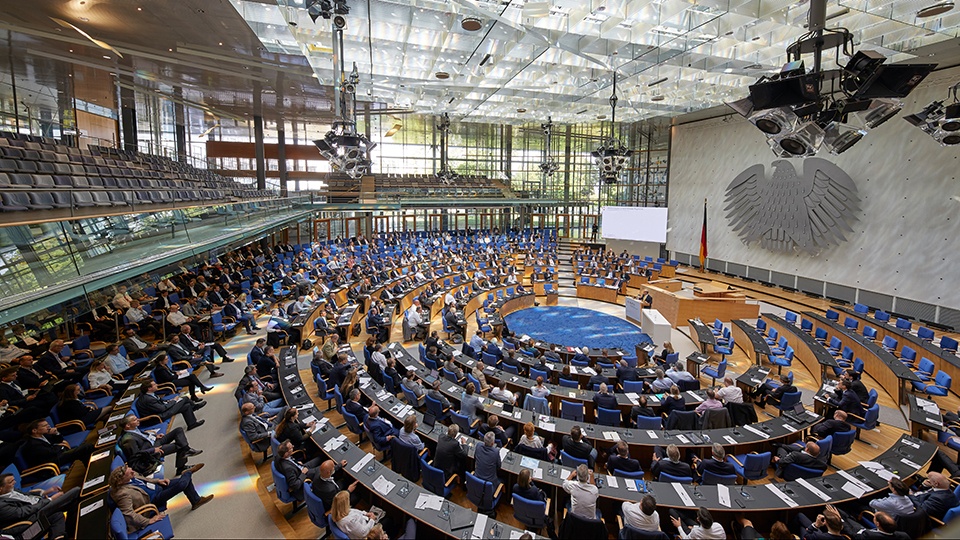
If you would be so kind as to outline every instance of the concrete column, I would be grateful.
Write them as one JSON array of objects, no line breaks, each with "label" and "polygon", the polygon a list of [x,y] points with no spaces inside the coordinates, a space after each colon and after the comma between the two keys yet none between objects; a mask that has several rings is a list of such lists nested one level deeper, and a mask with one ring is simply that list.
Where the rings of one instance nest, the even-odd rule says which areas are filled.
[{"label": "concrete column", "polygon": [[278,171],[281,194],[283,196],[287,196],[288,192],[288,185],[285,150],[285,126],[281,119],[278,123]]}]

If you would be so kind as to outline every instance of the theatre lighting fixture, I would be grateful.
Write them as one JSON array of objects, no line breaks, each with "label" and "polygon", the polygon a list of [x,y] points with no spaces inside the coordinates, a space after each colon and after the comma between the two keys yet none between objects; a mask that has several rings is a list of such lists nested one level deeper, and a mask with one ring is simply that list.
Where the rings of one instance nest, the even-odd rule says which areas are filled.
[{"label": "theatre lighting fixture", "polygon": [[552,143],[552,129],[553,125],[551,117],[548,117],[548,122],[541,125],[545,138],[545,142],[543,154],[543,158],[539,166],[542,176],[544,180],[553,176],[555,172],[559,169],[559,165],[551,155]]},{"label": "theatre lighting fixture", "polygon": [[[810,0],[808,32],[787,48],[788,63],[775,75],[763,77],[749,87],[749,97],[727,104],[767,135],[767,142],[775,154],[782,157],[801,157],[814,155],[822,149],[837,155],[851,148],[868,133],[900,112],[903,99],[935,68],[937,64],[885,64],[886,58],[876,51],[864,50],[852,53],[853,34],[844,28],[826,29],[826,0]],[[842,68],[826,70],[821,68],[823,51],[831,49],[841,51],[850,58]],[[813,66],[807,70],[802,56],[813,56]]]},{"label": "theatre lighting fixture", "polygon": [[345,25],[345,20],[343,16],[349,14],[350,9],[345,0],[306,0],[305,6],[311,18],[315,23],[319,17],[328,20],[335,15],[337,16],[334,21],[337,26],[342,29]]},{"label": "theatre lighting fixture", "polygon": [[957,92],[960,83],[950,88],[953,96],[953,103],[944,107],[944,101],[935,101],[931,103],[920,112],[903,117],[906,121],[932,137],[942,146],[952,146],[960,144],[960,102],[957,98]]},{"label": "theatre lighting fixture", "polygon": [[[333,36],[334,102],[335,119],[331,130],[325,134],[323,139],[313,141],[319,151],[330,163],[332,171],[345,174],[352,178],[357,179],[367,174],[372,164],[369,155],[376,145],[356,131],[356,91],[360,80],[356,63],[348,76],[345,71],[343,52],[343,31],[346,25],[343,15],[350,12],[344,1],[333,1],[332,9],[336,15],[331,23]],[[324,4],[325,0],[320,0],[312,5]],[[318,15],[328,19],[321,10]],[[325,7],[330,8],[330,3],[326,2]],[[308,0],[308,9],[312,1]]]},{"label": "theatre lighting fixture", "polygon": [[440,135],[440,158],[441,160],[440,169],[435,175],[436,179],[445,184],[453,184],[460,176],[449,168],[448,157],[448,141],[450,130],[450,122],[448,113],[442,113],[440,120],[436,127]]},{"label": "theatre lighting fixture", "polygon": [[609,137],[591,153],[598,170],[599,177],[601,184],[618,184],[620,174],[633,152],[616,138],[616,106],[618,99],[616,93],[617,76],[614,72],[613,83],[613,92],[609,100],[611,107],[611,129]]}]

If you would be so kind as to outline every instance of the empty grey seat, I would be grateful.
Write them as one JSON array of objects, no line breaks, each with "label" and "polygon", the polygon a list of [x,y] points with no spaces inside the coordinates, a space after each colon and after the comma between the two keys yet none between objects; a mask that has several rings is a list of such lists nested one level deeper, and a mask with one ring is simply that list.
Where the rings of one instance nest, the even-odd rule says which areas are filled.
[{"label": "empty grey seat", "polygon": [[96,206],[111,206],[112,204],[108,194],[102,191],[93,191],[91,193],[93,201]]},{"label": "empty grey seat", "polygon": [[55,202],[55,206],[58,208],[70,208],[72,205],[72,198],[70,193],[65,191],[56,191],[51,193],[52,196]]},{"label": "empty grey seat", "polygon": [[7,173],[4,173],[0,172],[0,188],[6,188],[11,187],[11,183]]},{"label": "empty grey seat", "polygon": [[56,203],[51,192],[30,192],[30,199],[35,209],[51,209],[55,207]]},{"label": "empty grey seat", "polygon": [[25,192],[4,192],[0,194],[0,199],[4,203],[1,209],[3,212],[22,211],[29,210],[32,204],[27,193]]},{"label": "empty grey seat", "polygon": [[123,192],[115,191],[108,191],[107,194],[113,206],[123,206],[128,204],[125,198]]},{"label": "empty grey seat", "polygon": [[89,183],[86,177],[82,176],[72,176],[73,187],[79,189],[89,189]]},{"label": "empty grey seat", "polygon": [[18,186],[26,186],[33,187],[33,179],[32,175],[28,174],[18,173],[12,173],[8,175],[11,185]]},{"label": "empty grey seat", "polygon": [[91,207],[95,206],[90,192],[74,191],[72,193],[74,206],[79,207]]},{"label": "empty grey seat", "polygon": [[51,189],[55,187],[54,181],[52,176],[48,175],[38,174],[33,175],[33,183],[36,187],[46,189]]},{"label": "empty grey seat", "polygon": [[54,163],[54,169],[57,174],[63,174],[68,175],[72,174],[71,169],[69,164],[65,163]]}]

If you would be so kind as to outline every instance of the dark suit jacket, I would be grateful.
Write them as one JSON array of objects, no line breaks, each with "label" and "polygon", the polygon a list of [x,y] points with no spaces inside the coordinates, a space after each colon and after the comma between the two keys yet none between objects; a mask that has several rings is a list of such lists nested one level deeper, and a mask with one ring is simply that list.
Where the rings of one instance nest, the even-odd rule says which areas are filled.
[{"label": "dark suit jacket", "polygon": [[812,427],[811,432],[821,438],[827,437],[839,432],[851,431],[852,427],[845,422],[831,418],[820,423]]},{"label": "dark suit jacket", "polygon": [[[506,431],[499,425],[494,429],[494,433],[500,447],[504,447],[508,445],[509,438],[506,433]],[[479,431],[481,435],[484,435],[491,430],[490,426],[484,422],[480,427]]]},{"label": "dark suit jacket", "polygon": [[827,467],[827,464],[819,459],[801,451],[793,451],[778,462],[779,469],[777,471],[778,477],[783,477],[783,473],[788,464],[792,463],[807,468],[824,471]]},{"label": "dark suit jacket", "polygon": [[289,422],[283,430],[282,432],[276,434],[277,439],[282,442],[288,439],[293,444],[294,448],[299,449],[303,448],[307,435],[305,427],[299,420],[295,422]]},{"label": "dark suit jacket", "polygon": [[172,362],[186,362],[192,365],[193,361],[193,354],[181,343],[177,346],[171,345],[166,351]]},{"label": "dark suit jacket", "polygon": [[694,477],[693,472],[691,467],[688,463],[680,462],[675,463],[665,458],[653,462],[651,469],[654,479],[658,480],[662,472],[676,477]]},{"label": "dark suit jacket", "polygon": [[[21,521],[37,522],[42,509],[51,503],[51,499],[43,498],[35,504],[30,504],[24,501],[17,500],[6,497],[0,498],[0,526],[6,526]],[[4,531],[7,533],[20,534],[29,526],[25,525]]]},{"label": "dark suit jacket", "polygon": [[598,374],[590,377],[587,384],[587,390],[593,390],[594,385],[605,384],[609,383],[608,378],[598,373]]},{"label": "dark suit jacket", "polygon": [[641,468],[638,460],[629,458],[623,458],[615,454],[608,459],[606,466],[607,471],[611,472],[615,470],[623,472],[636,472],[641,470]]},{"label": "dark suit jacket", "polygon": [[54,463],[60,465],[59,458],[66,448],[58,444],[64,440],[61,435],[46,435],[46,441],[41,438],[36,438],[28,437],[21,448],[22,455],[30,468],[39,465],[47,463]]},{"label": "dark suit jacket", "polygon": [[382,418],[369,418],[369,416],[365,424],[370,433],[371,436],[376,442],[378,446],[383,447],[388,445],[387,437],[391,435],[395,436],[399,435],[398,429]]},{"label": "dark suit jacket", "polygon": [[62,378],[65,373],[65,369],[62,369],[54,353],[47,351],[36,361],[35,365],[44,371],[58,378]]},{"label": "dark suit jacket", "polygon": [[628,367],[625,368],[621,366],[617,368],[617,378],[621,383],[624,381],[634,381],[638,380],[638,377],[636,368]]},{"label": "dark suit jacket", "polygon": [[275,460],[278,471],[285,477],[288,487],[289,493],[299,501],[303,502],[304,498],[303,488],[305,479],[307,479],[307,475],[303,472],[301,468],[288,460],[282,459]]},{"label": "dark suit jacket", "polygon": [[334,497],[341,491],[346,490],[347,483],[337,479],[338,473],[341,469],[340,465],[338,462],[334,473],[330,479],[334,481],[324,480],[320,480],[319,475],[312,481],[312,490],[314,494],[323,501],[325,509],[331,507]]},{"label": "dark suit jacket", "polygon": [[15,380],[17,385],[24,389],[39,389],[43,381],[49,380],[49,377],[40,369],[34,368],[33,372],[21,367],[17,372],[17,376]]},{"label": "dark suit jacket", "polygon": [[782,385],[776,389],[769,395],[778,401],[782,400],[783,395],[786,393],[794,393],[798,390],[795,386],[791,385]]},{"label": "dark suit jacket", "polygon": [[[9,405],[20,407],[30,403],[22,393],[18,392],[8,384],[0,383],[0,400],[6,400]],[[23,389],[23,387],[18,383],[16,384]]]},{"label": "dark suit jacket", "polygon": [[910,535],[902,531],[896,531],[892,534],[886,534],[878,530],[865,529],[864,531],[854,536],[852,540],[910,540]]},{"label": "dark suit jacket", "polygon": [[449,437],[445,432],[438,438],[436,454],[433,466],[443,471],[448,480],[452,475],[461,473],[463,461],[468,456],[458,441]]},{"label": "dark suit jacket", "polygon": [[270,447],[270,441],[268,437],[269,433],[266,426],[254,419],[249,415],[241,417],[240,427],[250,440],[255,451],[262,452]]},{"label": "dark suit jacket", "polygon": [[350,400],[349,400],[344,403],[344,409],[349,413],[354,415],[360,423],[364,422],[367,415],[367,411],[360,403]]},{"label": "dark suit jacket", "polygon": [[132,432],[124,432],[119,441],[119,444],[125,456],[128,459],[138,452],[144,452],[149,450],[153,447],[147,439],[139,436]]},{"label": "dark suit jacket", "polygon": [[838,401],[831,398],[828,403],[849,414],[853,414],[863,419],[864,413],[863,407],[859,398],[854,390],[848,389],[843,392],[841,399]]},{"label": "dark suit jacket", "polygon": [[154,378],[158,384],[169,382],[173,382],[179,379],[176,373],[175,373],[168,368],[165,363],[160,363],[153,371]]},{"label": "dark suit jacket", "polygon": [[[946,512],[960,503],[953,491],[954,490],[946,490],[938,491],[930,490],[915,494],[909,496],[916,506],[924,509],[929,516],[942,520]],[[26,449],[23,453],[26,454]]]},{"label": "dark suit jacket", "polygon": [[571,456],[578,459],[585,459],[589,460],[593,447],[581,437],[580,441],[574,441],[570,435],[564,435],[562,439],[562,450]]},{"label": "dark suit jacket", "polygon": [[138,412],[142,415],[158,415],[161,419],[165,420],[170,417],[169,411],[179,402],[175,400],[165,400],[154,394],[142,394],[136,401]]},{"label": "dark suit jacket", "polygon": [[697,464],[696,471],[698,476],[702,477],[704,471],[709,471],[713,474],[718,475],[733,475],[737,473],[733,465],[725,461],[718,461],[712,458],[702,460]]},{"label": "dark suit jacket", "polygon": [[594,404],[599,407],[606,409],[618,410],[619,406],[616,397],[609,393],[604,394],[599,392],[594,395],[593,400]]}]

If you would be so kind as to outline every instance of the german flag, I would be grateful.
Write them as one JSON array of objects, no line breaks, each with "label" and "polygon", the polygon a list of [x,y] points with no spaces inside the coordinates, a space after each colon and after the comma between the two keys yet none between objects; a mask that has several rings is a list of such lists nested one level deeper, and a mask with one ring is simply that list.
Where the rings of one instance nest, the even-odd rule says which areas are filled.
[{"label": "german flag", "polygon": [[705,199],[704,204],[703,220],[699,258],[700,266],[700,271],[703,272],[704,270],[705,261],[707,257],[707,199]]}]

